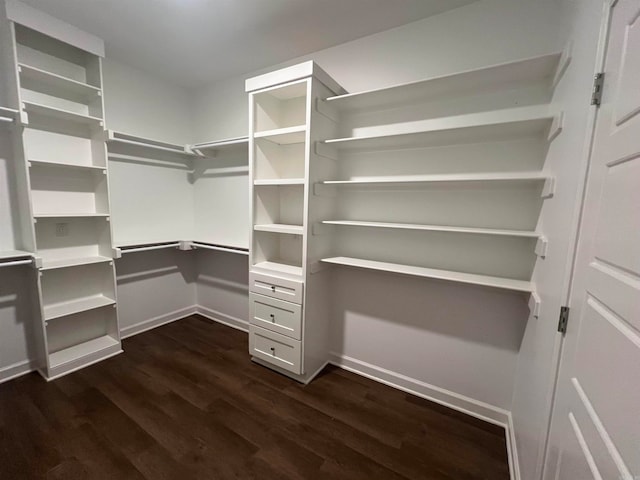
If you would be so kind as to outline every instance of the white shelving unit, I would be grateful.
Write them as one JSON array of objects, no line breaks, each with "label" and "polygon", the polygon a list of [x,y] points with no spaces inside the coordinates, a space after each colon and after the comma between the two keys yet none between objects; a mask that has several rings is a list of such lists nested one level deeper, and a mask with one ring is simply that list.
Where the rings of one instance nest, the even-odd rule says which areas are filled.
[{"label": "white shelving unit", "polygon": [[[249,92],[250,120],[249,150],[251,181],[251,246],[249,258],[251,315],[249,350],[253,360],[302,382],[309,382],[327,362],[329,350],[327,341],[329,318],[325,316],[322,295],[328,287],[327,275],[311,276],[317,252],[313,235],[309,235],[319,205],[325,203],[324,199],[312,195],[313,186],[324,172],[326,160],[318,157],[312,147],[323,135],[337,134],[336,123],[319,112],[316,107],[320,100],[344,91],[312,61],[248,80],[245,88]],[[281,317],[284,308],[295,313],[286,319]],[[266,314],[270,321],[262,318]]]},{"label": "white shelving unit", "polygon": [[532,294],[536,291],[530,280],[535,263],[543,258],[547,240],[536,224],[543,200],[554,195],[555,180],[543,169],[547,146],[562,130],[563,116],[550,102],[558,74],[562,69],[560,53],[541,56],[377,90],[328,97],[317,106],[326,115],[339,120],[340,135],[317,143],[316,151],[336,166],[333,172],[314,185],[314,195],[333,199],[332,207],[314,227],[314,236],[324,240],[330,253],[321,259],[321,263],[476,285]]},{"label": "white shelving unit", "polygon": [[111,233],[107,159],[103,133],[104,125],[101,62],[101,52],[96,52],[94,47],[103,43],[94,37],[76,38],[67,43],[58,34],[50,35],[33,27],[38,23],[21,24],[10,22],[13,47],[10,54],[14,69],[15,89],[12,94],[21,118],[20,153],[24,175],[24,190],[28,207],[24,209],[33,228],[32,243],[36,266],[40,269],[37,282],[41,321],[40,337],[41,363],[39,370],[46,379],[50,380],[121,352],[116,303],[115,271],[111,255]]}]

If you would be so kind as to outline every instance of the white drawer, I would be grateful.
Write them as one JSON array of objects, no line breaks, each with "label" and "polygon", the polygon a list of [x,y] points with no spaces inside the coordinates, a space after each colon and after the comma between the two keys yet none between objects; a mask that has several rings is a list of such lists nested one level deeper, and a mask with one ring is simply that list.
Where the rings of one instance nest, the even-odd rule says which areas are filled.
[{"label": "white drawer", "polygon": [[298,304],[302,304],[303,283],[291,280],[255,272],[250,272],[250,291]]},{"label": "white drawer", "polygon": [[296,374],[301,374],[301,342],[256,326],[250,324],[249,333],[249,350],[251,355],[255,357]]},{"label": "white drawer", "polygon": [[301,338],[301,328],[302,308],[300,305],[253,293],[250,293],[250,322],[260,327],[300,340]]}]

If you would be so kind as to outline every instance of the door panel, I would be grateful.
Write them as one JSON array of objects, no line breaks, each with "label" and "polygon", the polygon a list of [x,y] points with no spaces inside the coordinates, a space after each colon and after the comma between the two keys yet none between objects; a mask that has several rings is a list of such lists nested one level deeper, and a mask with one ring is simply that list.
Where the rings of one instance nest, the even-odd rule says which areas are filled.
[{"label": "door panel", "polygon": [[589,479],[618,480],[640,480],[640,21],[640,0],[619,0],[611,2],[609,29],[605,63],[605,81],[601,105],[598,111],[570,298],[570,320],[563,347],[544,475],[544,479],[575,480]]}]

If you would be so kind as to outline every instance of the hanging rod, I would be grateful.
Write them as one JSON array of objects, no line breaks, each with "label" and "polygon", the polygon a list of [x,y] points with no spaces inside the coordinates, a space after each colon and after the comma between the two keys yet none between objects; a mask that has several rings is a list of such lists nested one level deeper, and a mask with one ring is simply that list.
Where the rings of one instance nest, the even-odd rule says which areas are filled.
[{"label": "hanging rod", "polygon": [[[158,150],[169,152],[180,155],[194,156],[187,145],[174,145],[167,143],[151,140],[145,141],[146,139],[108,130],[107,133],[107,137],[106,141],[109,143],[119,143],[136,146]],[[131,137],[137,138],[140,140],[134,140],[118,137],[118,135],[125,135]]]},{"label": "hanging rod", "polygon": [[170,242],[172,243],[152,244],[145,244],[140,246],[122,247],[116,247],[116,250],[121,254],[130,253],[134,253],[148,251],[163,249],[168,248],[177,248],[181,246],[181,242]]},{"label": "hanging rod", "polygon": [[11,123],[13,123],[15,121],[14,118],[0,116],[0,122]]},{"label": "hanging rod", "polygon": [[33,260],[31,259],[27,259],[25,260],[21,260],[5,262],[0,262],[0,268],[3,267],[8,267],[24,265],[29,265],[33,264]]},{"label": "hanging rod", "polygon": [[235,253],[243,255],[249,255],[248,249],[244,249],[233,247],[228,247],[197,242],[191,242],[191,247],[195,249],[199,248],[211,250]]},{"label": "hanging rod", "polygon": [[223,140],[206,142],[195,144],[188,146],[188,148],[199,156],[206,157],[202,150],[207,149],[214,149],[214,156],[217,151],[222,149],[229,148],[237,147],[243,145],[248,145],[248,137],[239,137],[231,138]]}]

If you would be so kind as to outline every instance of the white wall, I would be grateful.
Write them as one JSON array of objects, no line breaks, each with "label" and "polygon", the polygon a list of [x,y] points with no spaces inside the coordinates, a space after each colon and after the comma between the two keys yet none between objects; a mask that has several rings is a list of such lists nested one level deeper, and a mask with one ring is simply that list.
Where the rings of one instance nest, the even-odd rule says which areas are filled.
[{"label": "white wall", "polygon": [[577,227],[579,202],[583,185],[587,160],[587,137],[594,112],[589,104],[593,76],[596,66],[596,56],[603,2],[599,0],[578,1],[563,0],[561,13],[562,31],[572,43],[572,61],[555,93],[554,102],[565,114],[564,128],[562,133],[551,145],[544,169],[555,172],[557,185],[556,194],[544,204],[539,228],[550,239],[546,260],[537,263],[533,277],[542,300],[540,318],[528,323],[520,350],[512,409],[522,480],[531,480],[540,478],[544,448],[561,337],[556,330],[560,306],[567,304],[570,264],[574,248],[574,237]]},{"label": "white wall", "polygon": [[[334,350],[338,357],[347,357],[367,365],[409,377],[427,391],[432,386],[452,392],[451,401],[458,394],[495,406],[495,411],[510,410],[519,349],[528,314],[525,301],[520,295],[466,286],[340,268],[333,271],[334,285]],[[554,1],[484,0],[468,6],[329,49],[273,67],[269,70],[308,59],[314,60],[350,92],[387,86],[561,50],[563,45],[560,31],[559,7]],[[222,81],[196,91],[192,97],[197,141],[246,135],[248,129],[247,96],[244,90],[244,80],[265,70]],[[223,301],[217,308],[224,311]]]},{"label": "white wall", "polygon": [[193,129],[189,90],[175,86],[143,71],[108,58],[103,60],[103,76],[105,96],[105,116],[107,128],[116,131],[179,144],[192,143]]}]

